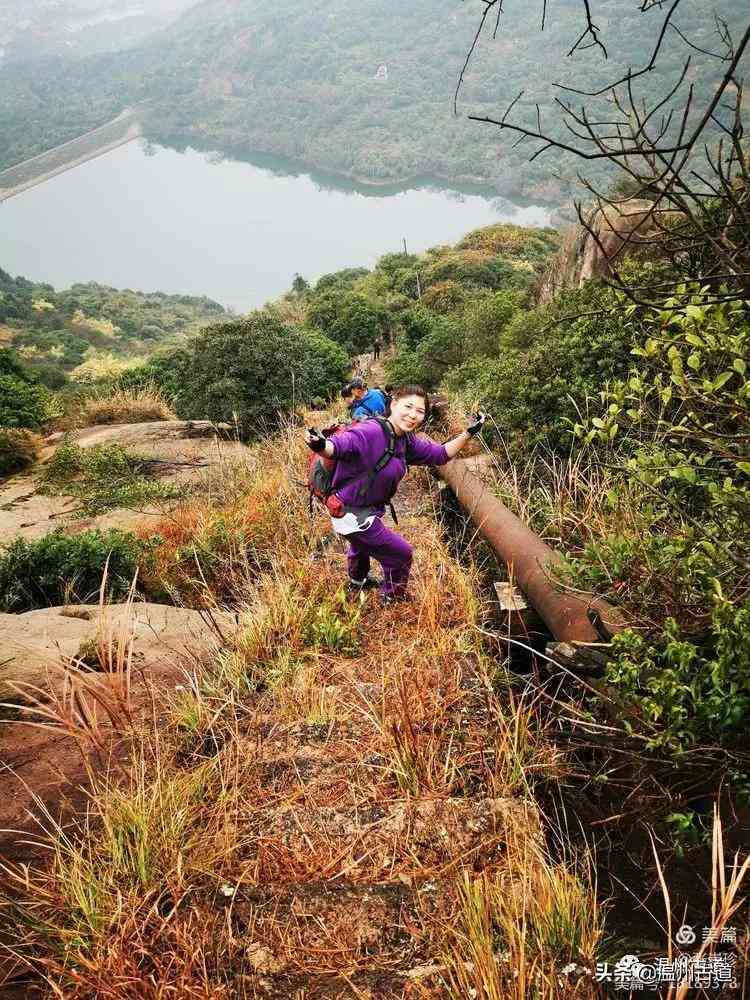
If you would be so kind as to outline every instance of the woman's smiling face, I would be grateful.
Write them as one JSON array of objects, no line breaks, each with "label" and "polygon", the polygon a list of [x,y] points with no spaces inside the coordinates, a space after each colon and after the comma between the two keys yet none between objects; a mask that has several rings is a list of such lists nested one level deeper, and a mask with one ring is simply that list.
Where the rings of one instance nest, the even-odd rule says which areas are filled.
[{"label": "woman's smiling face", "polygon": [[390,407],[390,421],[397,433],[407,433],[416,430],[424,421],[426,414],[426,405],[425,400],[422,396],[413,394],[393,400]]}]

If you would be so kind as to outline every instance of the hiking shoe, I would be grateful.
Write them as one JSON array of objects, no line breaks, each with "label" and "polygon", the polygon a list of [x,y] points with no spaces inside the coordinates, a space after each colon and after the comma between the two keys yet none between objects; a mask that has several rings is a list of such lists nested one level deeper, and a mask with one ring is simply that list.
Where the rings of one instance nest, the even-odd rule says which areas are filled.
[{"label": "hiking shoe", "polygon": [[368,575],[364,580],[358,581],[350,578],[347,585],[347,589],[352,593],[356,594],[365,591],[377,588],[381,586],[382,581],[372,575]]},{"label": "hiking shoe", "polygon": [[380,598],[382,605],[387,606],[403,603],[407,603],[411,601],[410,595],[406,594],[382,594],[381,592]]}]

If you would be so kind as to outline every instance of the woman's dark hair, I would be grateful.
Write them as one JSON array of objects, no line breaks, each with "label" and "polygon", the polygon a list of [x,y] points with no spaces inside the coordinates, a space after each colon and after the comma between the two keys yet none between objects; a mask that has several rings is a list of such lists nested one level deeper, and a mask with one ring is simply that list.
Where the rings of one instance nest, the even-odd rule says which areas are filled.
[{"label": "woman's dark hair", "polygon": [[425,408],[425,421],[429,418],[430,412],[430,401],[428,393],[421,385],[406,385],[394,387],[390,392],[391,398],[391,403],[401,398],[413,395],[420,397],[424,400]]}]

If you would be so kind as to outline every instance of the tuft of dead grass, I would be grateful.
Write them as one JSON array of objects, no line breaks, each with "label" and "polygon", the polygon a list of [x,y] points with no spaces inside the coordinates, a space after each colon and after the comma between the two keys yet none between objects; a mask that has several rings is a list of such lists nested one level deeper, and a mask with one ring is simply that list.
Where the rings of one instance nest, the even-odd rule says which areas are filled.
[{"label": "tuft of dead grass", "polygon": [[583,972],[592,970],[603,934],[603,914],[597,903],[590,864],[554,864],[539,843],[526,841],[511,853],[508,867],[502,872],[473,876],[466,871],[460,883],[458,920],[446,933],[444,958],[449,994],[459,1000],[471,995],[479,1000],[526,1000],[530,995],[545,1000],[562,1000],[569,997],[590,998],[598,997],[598,989],[590,978],[574,983],[560,972],[571,965]]},{"label": "tuft of dead grass", "polygon": [[154,386],[138,389],[122,389],[111,392],[102,391],[96,394],[84,397],[79,403],[73,416],[74,425],[81,427],[95,425],[124,423],[138,423],[176,419],[176,414],[166,397]]},{"label": "tuft of dead grass", "polygon": [[[134,617],[132,611],[136,590],[137,572],[133,579],[125,603],[126,612],[117,626],[113,623],[106,600],[109,561],[106,562],[99,594],[99,622],[96,636],[64,665],[54,661],[47,666],[47,684],[33,684],[28,682],[10,683],[8,688],[20,697],[21,704],[3,703],[0,707],[18,711],[20,718],[14,722],[60,732],[75,740],[84,757],[91,748],[104,753],[113,733],[122,735],[131,731],[134,722],[132,691]],[[52,674],[62,677],[53,679]]]},{"label": "tuft of dead grass", "polygon": [[28,468],[36,461],[40,454],[43,442],[41,437],[32,431],[24,429],[0,427],[0,478],[14,474]]}]

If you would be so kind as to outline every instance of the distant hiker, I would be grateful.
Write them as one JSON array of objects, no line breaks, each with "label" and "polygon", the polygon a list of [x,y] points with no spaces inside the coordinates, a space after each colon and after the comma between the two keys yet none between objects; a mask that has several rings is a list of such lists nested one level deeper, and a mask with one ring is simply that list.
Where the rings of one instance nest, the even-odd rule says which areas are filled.
[{"label": "distant hiker", "polygon": [[[348,571],[350,591],[356,594],[379,586],[382,599],[387,603],[407,599],[407,587],[413,554],[412,546],[400,535],[384,526],[382,519],[409,465],[443,465],[456,455],[482,427],[486,418],[482,413],[475,414],[466,430],[443,445],[425,436],[414,433],[427,417],[429,410],[428,396],[422,387],[411,385],[394,389],[389,419],[369,419],[335,431],[329,438],[314,427],[307,430],[304,437],[309,448],[320,457],[318,464],[330,472],[330,486],[325,492],[325,504],[331,516],[334,531],[349,540]],[[382,581],[369,575],[371,557],[381,564],[384,577]]]},{"label": "distant hiker", "polygon": [[346,400],[352,420],[362,420],[371,417],[385,414],[387,403],[384,393],[378,388],[368,389],[362,378],[354,378],[342,390],[342,396]]},{"label": "distant hiker", "polygon": [[378,360],[380,356],[380,352],[382,344],[380,339],[377,337],[373,344],[373,360]]}]

